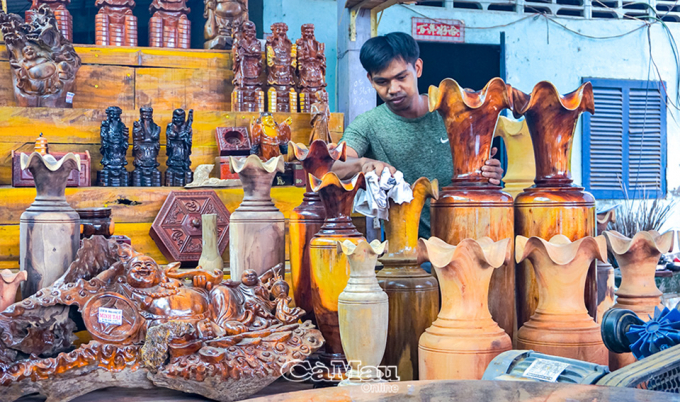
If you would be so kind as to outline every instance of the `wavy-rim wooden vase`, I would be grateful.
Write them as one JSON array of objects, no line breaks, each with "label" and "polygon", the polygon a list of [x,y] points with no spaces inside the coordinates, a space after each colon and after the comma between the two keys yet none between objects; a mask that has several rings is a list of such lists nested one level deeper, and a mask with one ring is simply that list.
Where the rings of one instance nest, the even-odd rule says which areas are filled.
[{"label": "wavy-rim wooden vase", "polygon": [[375,268],[378,256],[384,252],[388,243],[375,240],[370,243],[361,240],[356,246],[352,241],[345,240],[337,244],[338,252],[347,256],[350,266],[350,276],[346,286],[338,299],[338,307],[339,327],[343,349],[350,367],[345,380],[341,381],[339,385],[353,385],[357,383],[378,381],[382,380],[382,374],[378,368],[384,355],[387,340],[389,307],[388,302],[388,296],[379,285],[376,277]]},{"label": "wavy-rim wooden vase", "polygon": [[[311,293],[311,282],[310,243],[314,235],[321,230],[326,214],[320,198],[316,192],[312,191],[311,182],[307,180],[303,201],[300,205],[291,211],[288,222],[290,244],[289,251],[293,293],[296,306],[306,311],[306,315],[302,317],[303,322],[309,319],[315,322]],[[317,177],[322,177],[331,170],[333,163],[338,160],[342,161],[346,160],[346,147],[344,141],[337,145],[333,143],[327,143],[321,140],[314,140],[308,148],[303,144],[291,142],[289,144],[292,148],[296,159],[300,161],[306,173]]]},{"label": "wavy-rim wooden vase", "polygon": [[[594,102],[591,82],[586,82],[574,92],[561,96],[553,84],[546,81],[537,83],[530,95],[523,93],[515,88],[511,88],[514,117],[519,118],[524,115],[532,139],[536,170],[535,185],[515,197],[515,234],[527,237],[533,236],[549,239],[558,234],[564,235],[572,241],[596,235],[595,198],[582,188],[573,186],[570,171],[573,136],[579,116],[586,111],[594,114]],[[516,266],[517,306],[517,324],[520,328],[533,314],[538,304],[538,289],[533,269],[528,261]],[[597,275],[595,263],[588,273],[585,295],[587,308],[592,318],[597,316]]]},{"label": "wavy-rim wooden vase", "polygon": [[[658,288],[655,281],[655,273],[660,256],[668,252],[671,248],[674,240],[675,232],[670,230],[662,235],[656,231],[644,231],[636,233],[632,239],[616,231],[604,231],[609,249],[615,257],[621,272],[621,282],[616,294],[616,302],[612,308],[628,309],[636,313],[639,318],[645,321],[654,316],[655,308],[663,309],[661,302],[662,293]],[[615,370],[637,361],[631,352],[621,354],[610,352],[609,362],[610,370]]]},{"label": "wavy-rim wooden vase", "polygon": [[15,273],[8,269],[0,270],[0,312],[5,310],[9,306],[13,304],[16,300],[17,290],[22,283],[27,280],[28,276],[26,271],[22,271]]},{"label": "wavy-rim wooden vase", "polygon": [[529,187],[533,185],[536,174],[536,168],[535,161],[533,157],[533,145],[526,120],[512,120],[503,116],[499,116],[498,124],[496,128],[495,136],[500,136],[505,144],[508,163],[506,172],[503,177],[504,187],[504,191],[515,197]]},{"label": "wavy-rim wooden vase", "polygon": [[[457,244],[467,238],[478,239],[486,236],[496,241],[514,237],[513,198],[499,187],[489,184],[488,179],[482,176],[481,169],[490,155],[491,145],[499,115],[502,109],[511,107],[512,103],[508,93],[508,88],[501,78],[494,78],[480,91],[474,92],[460,87],[456,81],[447,78],[437,87],[431,86],[429,90],[429,109],[438,111],[445,122],[453,159],[452,185],[443,188],[439,198],[431,203],[431,234],[450,244]],[[505,265],[494,271],[489,292],[489,305],[493,318],[512,338],[515,326],[514,321],[515,279],[514,262],[510,258]]]},{"label": "wavy-rim wooden vase", "polygon": [[442,307],[437,319],[422,335],[419,342],[419,380],[481,379],[488,365],[498,354],[511,349],[512,341],[506,332],[493,320],[488,307],[489,286],[493,271],[502,266],[511,258],[511,237],[495,242],[487,237],[477,240],[465,239],[456,246],[449,245],[440,239],[433,237],[428,240],[419,239],[418,256],[419,262],[430,261],[437,272],[442,298]]},{"label": "wavy-rim wooden vase", "polygon": [[256,155],[251,155],[246,158],[230,156],[230,167],[233,173],[237,173],[243,185],[244,195],[242,203],[230,216],[229,237],[230,274],[232,279],[239,281],[244,270],[252,269],[259,275],[279,264],[285,264],[285,224],[284,215],[277,209],[272,200],[270,193],[275,174],[284,171],[284,161],[281,155],[264,162]]},{"label": "wavy-rim wooden vase", "polygon": [[606,260],[606,239],[602,236],[592,237],[588,236],[573,242],[563,235],[556,235],[548,241],[537,237],[516,236],[516,259],[518,263],[525,260],[531,261],[537,280],[539,295],[539,302],[534,314],[518,331],[516,348],[532,350],[543,353],[581,360],[604,365],[608,364],[608,351],[601,338],[600,327],[588,313],[584,301],[584,295],[587,275],[594,259]]},{"label": "wavy-rim wooden vase", "polygon": [[[360,188],[365,190],[365,181],[363,173],[359,173],[349,180],[343,181],[333,172],[328,172],[320,179],[311,175],[307,175],[313,191],[319,193],[327,217],[320,231],[315,235],[310,243],[310,249],[312,301],[317,324],[326,341],[324,348],[319,354],[321,361],[330,367],[332,361],[344,361],[345,357],[343,352],[338,319],[338,299],[349,279],[350,270],[347,257],[337,251],[337,242],[348,241],[357,244],[365,239],[352,223],[351,214],[355,195]],[[333,371],[342,372],[341,368]]]},{"label": "wavy-rim wooden vase", "polygon": [[389,296],[389,326],[387,338],[387,345],[382,366],[396,366],[400,381],[418,380],[418,342],[422,334],[436,318],[439,308],[439,284],[433,276],[422,269],[417,262],[418,230],[421,212],[428,198],[438,199],[438,181],[422,177],[412,184],[413,200],[408,203],[397,204],[390,199],[390,219],[383,224],[386,238],[389,244],[389,251],[378,260],[383,264],[383,269],[378,272],[377,277],[380,285]]},{"label": "wavy-rim wooden vase", "polygon": [[[615,273],[613,267],[608,260],[603,262],[597,261],[597,322],[601,323],[604,313],[614,305],[615,285]],[[597,234],[602,235],[610,223],[616,222],[616,208],[596,214],[596,220]]]}]

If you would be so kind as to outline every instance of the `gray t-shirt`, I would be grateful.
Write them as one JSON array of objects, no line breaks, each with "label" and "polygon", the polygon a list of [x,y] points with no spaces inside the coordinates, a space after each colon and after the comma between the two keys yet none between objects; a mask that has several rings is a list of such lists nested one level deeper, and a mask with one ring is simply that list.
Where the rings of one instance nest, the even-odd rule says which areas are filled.
[{"label": "gray t-shirt", "polygon": [[[444,121],[438,112],[431,112],[419,118],[409,119],[394,114],[387,106],[383,104],[357,117],[345,130],[342,140],[350,147],[356,151],[359,157],[366,157],[388,163],[403,173],[406,181],[411,184],[421,177],[426,177],[431,180],[438,179],[440,188],[450,185],[453,171],[451,153]],[[419,229],[419,237],[430,238],[430,211],[428,202],[423,209]]]}]

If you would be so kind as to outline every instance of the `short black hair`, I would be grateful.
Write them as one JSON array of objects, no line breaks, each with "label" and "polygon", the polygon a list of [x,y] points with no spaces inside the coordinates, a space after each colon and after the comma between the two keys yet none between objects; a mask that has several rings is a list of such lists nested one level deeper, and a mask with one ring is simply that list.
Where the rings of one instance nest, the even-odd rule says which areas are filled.
[{"label": "short black hair", "polygon": [[377,73],[387,68],[392,61],[396,59],[401,59],[410,64],[415,64],[420,55],[420,49],[413,37],[405,33],[399,32],[394,32],[382,36],[378,36],[370,39],[364,43],[360,51],[360,61],[365,70],[370,74]]}]

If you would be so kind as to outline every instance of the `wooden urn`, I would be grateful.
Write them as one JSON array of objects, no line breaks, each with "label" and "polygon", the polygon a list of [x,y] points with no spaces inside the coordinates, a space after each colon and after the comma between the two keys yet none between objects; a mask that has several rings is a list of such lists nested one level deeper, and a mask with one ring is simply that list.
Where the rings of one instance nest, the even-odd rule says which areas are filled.
[{"label": "wooden urn", "polygon": [[[501,109],[512,107],[507,88],[502,79],[494,77],[481,91],[475,92],[461,88],[453,79],[444,79],[438,87],[431,86],[429,90],[429,111],[438,110],[445,122],[453,159],[453,170],[452,185],[442,189],[439,199],[433,201],[431,205],[431,234],[450,244],[459,244],[463,239],[489,237],[495,241],[514,237],[513,220],[513,198],[499,187],[489,184],[487,178],[483,177],[481,169],[490,156],[491,144]],[[489,295],[489,308],[494,319],[512,338],[515,326],[515,273],[513,259],[508,259],[506,264],[493,272]]]},{"label": "wooden urn", "polygon": [[[312,302],[317,325],[326,341],[324,348],[319,354],[321,361],[329,367],[332,361],[345,361],[340,334],[338,316],[338,300],[349,279],[350,270],[347,258],[343,253],[338,253],[337,242],[349,241],[355,244],[366,240],[352,223],[351,216],[353,201],[357,191],[366,187],[363,173],[359,173],[350,180],[341,181],[334,172],[328,172],[320,179],[309,174],[312,191],[318,192],[327,215],[321,230],[311,239],[310,248]],[[341,368],[332,372],[342,372]]]},{"label": "wooden urn", "polygon": [[442,307],[437,319],[422,335],[419,342],[419,380],[446,380],[481,379],[488,365],[498,354],[510,350],[512,346],[511,338],[492,318],[488,305],[489,284],[494,270],[504,265],[511,257],[511,237],[495,242],[486,236],[478,240],[464,239],[455,247],[433,236],[430,240],[420,239],[418,249],[418,262],[430,261],[437,273],[442,295]]},{"label": "wooden urn", "polygon": [[[667,253],[671,248],[674,240],[675,232],[670,230],[662,235],[655,231],[645,231],[639,232],[631,239],[615,231],[605,231],[604,234],[610,251],[615,257],[621,272],[621,282],[616,294],[616,302],[612,308],[627,309],[633,311],[641,319],[645,321],[654,316],[655,307],[663,310],[664,306],[661,303],[662,292],[656,287],[655,276],[656,268],[661,255]],[[609,359],[609,366],[612,371],[622,368],[637,360],[632,353],[618,353],[610,352]]]},{"label": "wooden urn", "polygon": [[438,199],[438,182],[422,177],[412,184],[413,198],[412,202],[399,204],[390,199],[389,218],[383,225],[390,250],[378,260],[384,265],[377,275],[379,283],[389,297],[389,325],[386,351],[382,362],[382,366],[396,366],[400,381],[418,380],[418,344],[420,337],[436,318],[439,310],[439,286],[436,278],[422,269],[417,262],[418,229],[421,212],[428,198]]},{"label": "wooden urn", "polygon": [[[512,87],[513,111],[516,118],[524,116],[532,139],[536,168],[535,185],[515,197],[515,233],[522,236],[549,239],[558,234],[564,235],[572,242],[584,237],[596,235],[595,198],[582,188],[573,186],[570,169],[573,136],[577,121],[583,111],[594,113],[594,103],[592,85],[588,82],[572,93],[561,97],[552,83],[544,81],[536,84],[530,96]],[[526,261],[516,267],[517,297],[517,326],[521,327],[533,314],[539,302],[538,287],[530,261]],[[597,308],[597,274],[594,262],[588,273],[585,295],[586,305],[591,316],[595,319]]]},{"label": "wooden urn", "polygon": [[[301,308],[308,313],[303,317],[303,322],[309,319],[315,322],[311,291],[311,277],[310,244],[314,235],[320,231],[326,216],[325,210],[318,194],[312,191],[310,182],[306,179],[306,191],[303,197],[303,202],[291,212],[288,222],[290,244],[289,248],[293,293],[296,306]],[[310,174],[316,177],[322,177],[329,172],[333,164],[337,160],[345,161],[346,155],[346,148],[344,142],[337,145],[319,140],[310,143],[309,149],[302,144],[289,143],[293,150],[296,158],[301,162],[306,174]]]},{"label": "wooden urn", "polygon": [[233,172],[237,173],[243,185],[244,193],[243,203],[230,215],[229,237],[230,275],[233,280],[240,280],[242,274],[245,270],[252,269],[259,275],[279,264],[285,264],[285,224],[284,215],[277,209],[272,200],[270,193],[275,173],[284,171],[284,163],[283,156],[277,156],[264,162],[256,155],[251,155],[247,157],[236,157],[230,156],[230,165]]},{"label": "wooden urn", "polygon": [[388,242],[380,243],[377,239],[371,242],[361,241],[356,246],[352,241],[346,240],[337,244],[338,252],[348,257],[350,268],[350,275],[346,286],[338,299],[338,308],[339,326],[343,350],[351,368],[347,373],[347,378],[338,385],[354,385],[358,383],[380,381],[383,375],[378,368],[385,352],[388,333],[388,317],[389,311],[388,296],[379,285],[376,277],[375,268],[378,256],[384,252]]},{"label": "wooden urn", "polygon": [[539,296],[539,302],[534,314],[518,331],[516,348],[531,350],[542,353],[591,362],[597,364],[608,365],[608,351],[601,338],[600,325],[593,320],[585,306],[584,297],[587,276],[594,259],[602,260],[606,259],[606,239],[602,236],[593,237],[587,236],[572,243],[565,235],[556,235],[549,242],[537,237],[527,238],[523,236],[516,236],[516,259],[518,263],[530,259],[537,280]]}]

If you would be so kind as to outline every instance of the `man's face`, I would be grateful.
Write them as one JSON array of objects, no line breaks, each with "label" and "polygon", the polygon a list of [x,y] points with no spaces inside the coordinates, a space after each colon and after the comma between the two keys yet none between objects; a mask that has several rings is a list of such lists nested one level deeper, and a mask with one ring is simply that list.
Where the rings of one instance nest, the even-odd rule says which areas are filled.
[{"label": "man's face", "polygon": [[417,85],[417,78],[421,76],[422,72],[422,60],[418,59],[413,66],[400,58],[394,60],[382,71],[368,75],[368,77],[381,99],[385,102],[392,111],[399,111],[408,110],[412,106],[419,95]]}]

